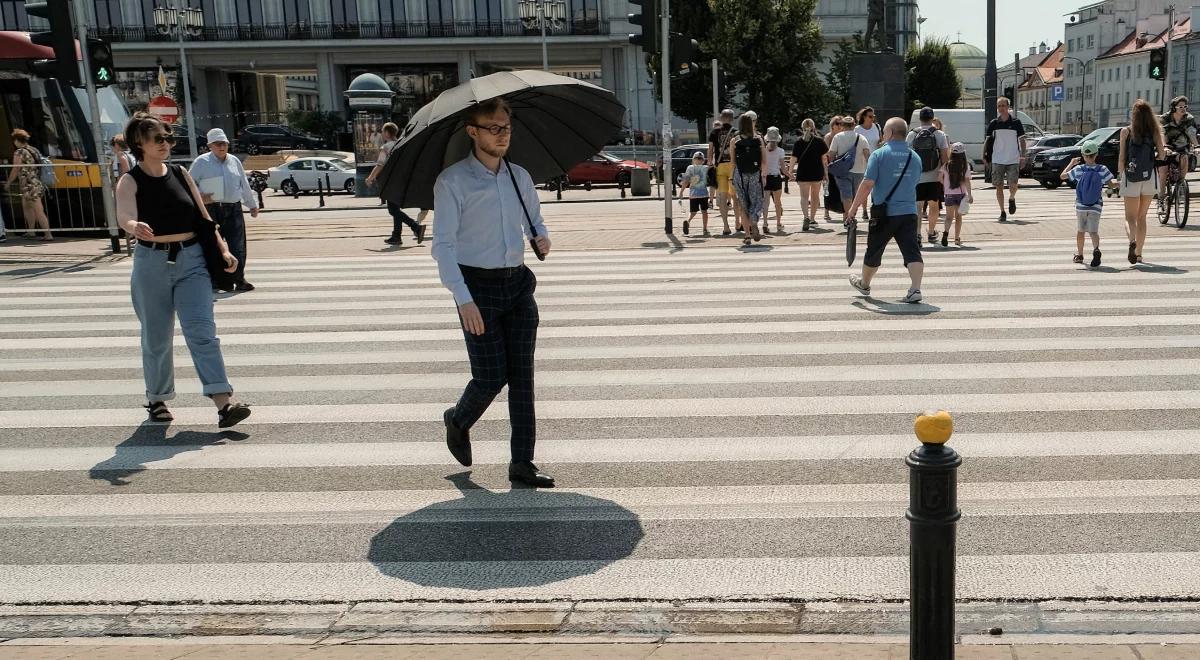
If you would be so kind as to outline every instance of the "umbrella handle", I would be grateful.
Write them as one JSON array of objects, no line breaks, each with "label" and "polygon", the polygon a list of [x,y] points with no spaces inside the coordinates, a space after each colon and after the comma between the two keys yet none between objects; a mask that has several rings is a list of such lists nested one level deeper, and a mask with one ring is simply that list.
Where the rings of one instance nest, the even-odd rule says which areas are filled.
[{"label": "umbrella handle", "polygon": [[517,184],[516,180],[511,168],[511,164],[506,156],[504,161],[525,216],[533,238],[530,238],[529,243],[535,255],[539,261],[544,261],[547,257],[540,249],[535,240],[538,234],[533,224],[529,213],[524,203],[520,188]]}]

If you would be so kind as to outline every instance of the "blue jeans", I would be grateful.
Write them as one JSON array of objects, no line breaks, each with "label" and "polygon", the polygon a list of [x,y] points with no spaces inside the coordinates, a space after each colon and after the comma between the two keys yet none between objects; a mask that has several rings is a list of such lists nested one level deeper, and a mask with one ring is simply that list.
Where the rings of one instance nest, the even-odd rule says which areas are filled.
[{"label": "blue jeans", "polygon": [[172,400],[175,396],[173,365],[173,334],[177,314],[195,368],[203,385],[203,394],[207,396],[234,391],[228,381],[214,321],[212,283],[206,267],[201,245],[195,244],[179,250],[174,264],[168,263],[168,252],[138,245],[135,249],[131,283],[132,302],[141,326],[141,346],[147,402]]},{"label": "blue jeans", "polygon": [[234,274],[235,280],[239,284],[243,282],[247,256],[246,249],[246,239],[244,213],[240,204],[210,204],[205,206],[210,215],[219,227],[232,255],[238,260],[238,266]]}]

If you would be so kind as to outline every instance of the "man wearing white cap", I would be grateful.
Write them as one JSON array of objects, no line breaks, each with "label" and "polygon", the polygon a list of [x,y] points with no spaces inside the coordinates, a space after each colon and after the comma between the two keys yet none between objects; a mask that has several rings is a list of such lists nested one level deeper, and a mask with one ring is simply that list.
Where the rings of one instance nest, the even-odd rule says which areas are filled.
[{"label": "man wearing white cap", "polygon": [[259,211],[257,198],[250,186],[247,176],[239,159],[229,156],[230,143],[224,131],[218,127],[208,131],[207,140],[210,151],[199,156],[190,168],[191,176],[198,186],[209,214],[219,226],[232,254],[237,258],[238,264],[235,274],[236,289],[240,291],[252,291],[255,287],[245,280],[246,246],[245,224],[242,205],[250,210],[251,217],[257,218]]}]

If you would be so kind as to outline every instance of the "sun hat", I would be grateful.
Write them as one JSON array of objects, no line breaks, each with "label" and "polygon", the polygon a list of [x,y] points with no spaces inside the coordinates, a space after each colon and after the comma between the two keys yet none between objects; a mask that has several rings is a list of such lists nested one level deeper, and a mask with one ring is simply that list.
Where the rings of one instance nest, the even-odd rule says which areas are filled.
[{"label": "sun hat", "polygon": [[766,133],[765,140],[767,142],[772,142],[777,143],[781,142],[781,137],[780,132],[778,128],[773,126],[768,128]]},{"label": "sun hat", "polygon": [[217,128],[213,128],[207,134],[207,144],[211,144],[221,142],[228,143],[229,141],[223,129]]},{"label": "sun hat", "polygon": [[950,149],[951,153],[965,153],[965,145],[961,142],[956,142],[952,144]]},{"label": "sun hat", "polygon": [[1098,145],[1093,141],[1090,140],[1083,143],[1080,148],[1083,155],[1094,155],[1098,154]]}]

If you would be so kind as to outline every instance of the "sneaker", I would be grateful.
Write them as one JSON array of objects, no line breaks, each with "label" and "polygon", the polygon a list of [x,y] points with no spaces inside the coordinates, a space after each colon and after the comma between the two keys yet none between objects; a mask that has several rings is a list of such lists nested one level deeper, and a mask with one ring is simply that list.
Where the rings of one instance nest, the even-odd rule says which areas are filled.
[{"label": "sneaker", "polygon": [[402,245],[402,238],[398,235],[393,235],[386,239],[385,238],[385,243],[392,245]]},{"label": "sneaker", "polygon": [[903,302],[910,303],[919,303],[922,299],[922,295],[919,289],[910,289],[907,294],[902,300]]},{"label": "sneaker", "polygon": [[933,244],[937,243],[937,232],[930,232],[927,236],[928,243]]},{"label": "sneaker", "polygon": [[725,228],[722,232],[723,237],[724,236],[728,236],[732,234],[732,232],[729,228]]},{"label": "sneaker", "polygon": [[1092,255],[1092,259],[1090,263],[1090,267],[1094,268],[1098,267],[1101,263],[1101,251],[1098,249],[1094,249]]},{"label": "sneaker", "polygon": [[1002,211],[999,217],[999,222],[1007,222],[1007,214],[1003,211]]},{"label": "sneaker", "polygon": [[0,235],[0,243],[2,243],[6,242],[7,239],[6,236],[2,235]]},{"label": "sneaker", "polygon": [[810,231],[812,221],[807,218],[803,220],[802,231],[806,232]]},{"label": "sneaker", "polygon": [[1128,259],[1129,263],[1133,264],[1137,263],[1136,246],[1136,242],[1131,242],[1129,245],[1127,260]]},{"label": "sneaker", "polygon": [[947,247],[949,240],[948,232],[942,232],[941,239],[940,243],[942,247]]},{"label": "sneaker", "polygon": [[1010,197],[1008,205],[1008,213],[1015,214],[1017,209],[1015,199],[1014,197]]},{"label": "sneaker", "polygon": [[1080,264],[1084,263],[1083,262],[1083,255],[1081,254],[1076,254],[1074,255],[1073,256],[1073,263]]},{"label": "sneaker", "polygon": [[684,235],[688,235],[690,232],[690,221],[684,220],[682,227],[682,231]]},{"label": "sneaker", "polygon": [[251,291],[255,290],[255,286],[248,282],[243,280],[236,285],[236,290],[241,291]]},{"label": "sneaker", "polygon": [[870,287],[865,284],[861,275],[854,274],[849,276],[849,281],[853,288],[854,288],[862,294],[869,296],[871,292]]}]

